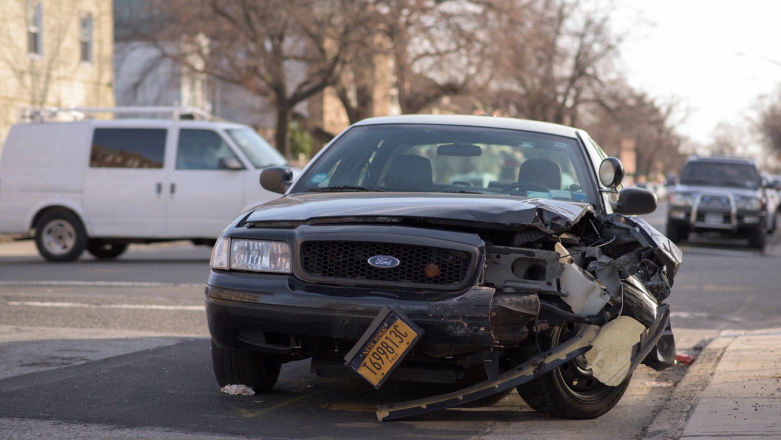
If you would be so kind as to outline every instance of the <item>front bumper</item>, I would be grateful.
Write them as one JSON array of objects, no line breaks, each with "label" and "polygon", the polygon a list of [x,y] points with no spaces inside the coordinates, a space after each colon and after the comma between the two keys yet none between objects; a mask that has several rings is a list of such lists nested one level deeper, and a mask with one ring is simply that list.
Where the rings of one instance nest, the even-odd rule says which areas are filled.
[{"label": "front bumper", "polygon": [[212,271],[205,291],[207,318],[210,332],[217,345],[267,352],[289,359],[312,356],[307,350],[307,341],[323,339],[350,343],[359,339],[383,306],[394,306],[426,331],[416,349],[431,354],[442,355],[480,351],[490,349],[494,343],[489,324],[489,307],[495,290],[487,287],[473,287],[455,296],[434,301],[400,300],[388,297],[393,294],[379,290],[371,296],[360,296],[357,290],[332,288],[330,294],[318,293],[312,287],[287,275],[246,274]]}]

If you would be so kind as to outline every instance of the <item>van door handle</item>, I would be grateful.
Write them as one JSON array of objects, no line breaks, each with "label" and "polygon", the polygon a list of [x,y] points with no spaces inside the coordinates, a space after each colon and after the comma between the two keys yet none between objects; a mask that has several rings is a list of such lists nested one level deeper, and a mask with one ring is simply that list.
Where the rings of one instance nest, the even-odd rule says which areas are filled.
[{"label": "van door handle", "polygon": [[170,182],[170,194],[173,195],[175,193],[176,189],[176,184],[172,182],[171,184]]},{"label": "van door handle", "polygon": [[162,192],[162,184],[163,183],[159,182],[157,183],[156,184],[156,192],[159,196]]}]

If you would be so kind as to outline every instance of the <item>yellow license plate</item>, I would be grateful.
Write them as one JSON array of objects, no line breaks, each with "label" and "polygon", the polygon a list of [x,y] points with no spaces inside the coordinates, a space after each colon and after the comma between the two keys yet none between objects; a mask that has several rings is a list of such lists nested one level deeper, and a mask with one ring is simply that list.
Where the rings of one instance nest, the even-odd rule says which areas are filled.
[{"label": "yellow license plate", "polygon": [[349,366],[377,389],[379,388],[408,353],[423,333],[421,329],[400,313],[386,308],[380,313],[345,359]]}]

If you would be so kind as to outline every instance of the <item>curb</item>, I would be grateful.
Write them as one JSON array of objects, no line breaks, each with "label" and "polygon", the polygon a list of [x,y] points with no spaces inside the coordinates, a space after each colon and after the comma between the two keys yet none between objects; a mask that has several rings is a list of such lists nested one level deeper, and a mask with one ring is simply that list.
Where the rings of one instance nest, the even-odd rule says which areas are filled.
[{"label": "curb", "polygon": [[722,334],[711,340],[689,369],[682,380],[677,384],[670,398],[654,416],[652,421],[646,428],[641,438],[645,440],[678,439],[682,436],[690,417],[700,400],[701,394],[709,384],[720,361],[727,348],[739,336],[735,334]]}]

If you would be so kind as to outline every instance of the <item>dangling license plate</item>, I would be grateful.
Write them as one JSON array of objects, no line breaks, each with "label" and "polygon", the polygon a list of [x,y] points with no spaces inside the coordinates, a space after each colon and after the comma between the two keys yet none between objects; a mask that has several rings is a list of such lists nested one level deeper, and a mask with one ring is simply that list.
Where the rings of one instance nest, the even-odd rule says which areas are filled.
[{"label": "dangling license plate", "polygon": [[424,333],[425,332],[402,313],[386,306],[380,312],[359,340],[345,357],[346,364],[367,381],[376,389],[380,388],[384,382],[401,362]]}]

